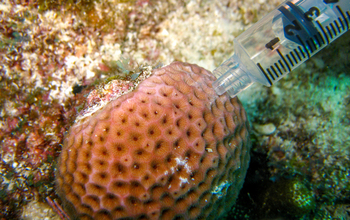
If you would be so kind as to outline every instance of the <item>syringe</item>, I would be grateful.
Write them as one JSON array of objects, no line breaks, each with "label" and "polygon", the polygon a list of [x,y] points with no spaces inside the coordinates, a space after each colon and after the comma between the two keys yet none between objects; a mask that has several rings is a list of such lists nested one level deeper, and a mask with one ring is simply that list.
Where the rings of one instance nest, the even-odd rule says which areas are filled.
[{"label": "syringe", "polygon": [[217,68],[212,73],[218,78],[213,84],[213,89],[220,95],[227,91],[232,98],[255,82],[270,86],[321,50],[326,46],[350,29],[350,0],[297,0],[291,1],[287,0],[243,33],[234,39],[234,54]]}]

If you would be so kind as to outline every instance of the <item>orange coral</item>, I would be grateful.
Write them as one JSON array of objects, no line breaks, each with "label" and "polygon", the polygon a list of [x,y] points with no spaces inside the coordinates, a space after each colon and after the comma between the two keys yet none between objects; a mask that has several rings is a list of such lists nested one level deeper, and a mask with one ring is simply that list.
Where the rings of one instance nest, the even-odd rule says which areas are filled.
[{"label": "orange coral", "polygon": [[195,65],[175,62],[170,65],[154,71],[153,75],[141,83],[134,91],[108,103],[105,107],[88,118],[83,119],[74,125],[66,136],[57,171],[57,190],[71,216],[83,219],[119,219],[123,218],[142,219],[217,219],[232,207],[243,183],[249,160],[249,128],[245,111],[237,98],[230,99],[227,95],[217,96],[211,85],[215,79],[210,72]]}]

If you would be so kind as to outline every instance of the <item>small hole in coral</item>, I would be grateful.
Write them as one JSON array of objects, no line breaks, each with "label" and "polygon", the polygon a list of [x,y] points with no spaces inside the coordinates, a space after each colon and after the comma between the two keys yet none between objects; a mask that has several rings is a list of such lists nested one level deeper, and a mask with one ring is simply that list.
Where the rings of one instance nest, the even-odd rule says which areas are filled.
[{"label": "small hole in coral", "polygon": [[123,125],[125,122],[126,124],[126,119],[124,117],[122,120]]},{"label": "small hole in coral", "polygon": [[134,141],[138,141],[138,137],[134,136],[133,139]]},{"label": "small hole in coral", "polygon": [[118,164],[117,163],[116,168],[117,172],[122,173],[126,172],[125,171],[124,167],[122,166],[124,165]]},{"label": "small hole in coral", "polygon": [[189,138],[191,136],[191,132],[189,131],[187,131],[186,134]]},{"label": "small hole in coral", "polygon": [[84,173],[82,173],[82,178],[83,182],[84,182],[88,180],[88,175]]},{"label": "small hole in coral", "polygon": [[139,127],[137,126],[140,126],[140,123],[138,122],[136,122],[135,125],[135,126]]},{"label": "small hole in coral", "polygon": [[149,176],[147,174],[144,178],[145,180],[149,180]]},{"label": "small hole in coral", "polygon": [[134,198],[130,198],[130,202],[133,206],[134,205],[137,203],[137,200]]},{"label": "small hole in coral", "polygon": [[121,132],[119,130],[117,133],[117,136],[120,136],[121,134]]},{"label": "small hole in coral", "polygon": [[129,112],[133,112],[135,110],[131,108],[130,107]]},{"label": "small hole in coral", "polygon": [[155,163],[152,165],[152,169],[155,170],[157,170],[159,168],[159,164]]},{"label": "small hole in coral", "polygon": [[174,142],[174,148],[180,147],[179,146],[179,140],[178,140]]},{"label": "small hole in coral", "polygon": [[97,190],[99,190],[103,189],[103,187],[99,185],[95,184],[91,185]]},{"label": "small hole in coral", "polygon": [[144,113],[146,114],[143,114],[144,119],[145,118],[148,118],[148,114]]},{"label": "small hole in coral", "polygon": [[100,136],[99,138],[102,143],[104,141],[104,137]]},{"label": "small hole in coral", "polygon": [[143,151],[142,150],[138,150],[137,153],[137,155],[141,156],[143,153]]},{"label": "small hole in coral", "polygon": [[192,119],[193,116],[190,114],[188,116],[189,119]]},{"label": "small hole in coral", "polygon": [[112,200],[112,199],[116,198],[113,194],[109,194],[108,193],[107,198]]},{"label": "small hole in coral", "polygon": [[159,150],[162,146],[162,142],[161,142],[157,143],[157,145],[155,147],[156,150]]}]

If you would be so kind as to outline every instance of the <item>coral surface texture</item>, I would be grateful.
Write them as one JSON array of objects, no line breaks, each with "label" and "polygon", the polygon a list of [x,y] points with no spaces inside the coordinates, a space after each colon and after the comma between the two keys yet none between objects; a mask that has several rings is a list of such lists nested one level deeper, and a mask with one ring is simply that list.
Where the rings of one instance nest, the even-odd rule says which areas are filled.
[{"label": "coral surface texture", "polygon": [[58,163],[56,178],[58,192],[69,215],[75,219],[218,219],[225,215],[233,206],[244,181],[250,157],[249,152],[250,147],[249,126],[245,111],[237,98],[230,99],[228,95],[217,96],[211,85],[215,78],[210,72],[196,65],[178,62],[174,62],[170,65],[155,70],[151,76],[140,84],[135,90],[112,101],[96,112],[76,122],[65,137],[63,148]]}]

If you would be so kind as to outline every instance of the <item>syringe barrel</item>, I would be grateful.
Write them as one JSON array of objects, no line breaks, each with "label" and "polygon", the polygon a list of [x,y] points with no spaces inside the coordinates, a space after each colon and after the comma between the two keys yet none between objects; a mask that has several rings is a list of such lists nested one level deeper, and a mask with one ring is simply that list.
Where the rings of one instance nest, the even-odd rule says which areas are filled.
[{"label": "syringe barrel", "polygon": [[300,0],[298,1],[286,1],[236,38],[234,41],[234,50],[235,54],[213,71],[214,75],[219,79],[212,85],[219,95],[227,90],[231,97],[242,91],[248,87],[254,82],[258,82],[266,86],[270,86],[311,57],[330,43],[347,31],[350,27],[350,5],[349,0]]}]

